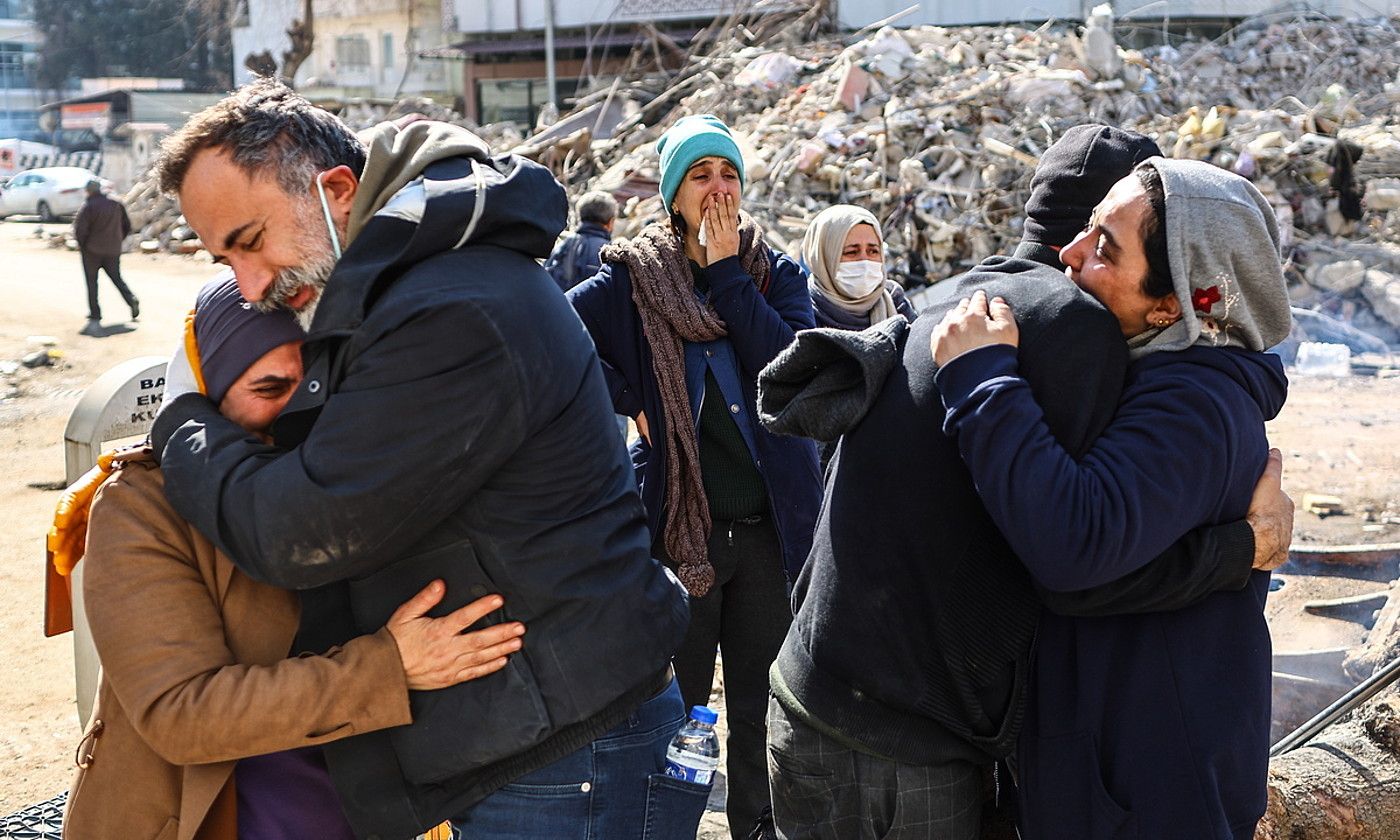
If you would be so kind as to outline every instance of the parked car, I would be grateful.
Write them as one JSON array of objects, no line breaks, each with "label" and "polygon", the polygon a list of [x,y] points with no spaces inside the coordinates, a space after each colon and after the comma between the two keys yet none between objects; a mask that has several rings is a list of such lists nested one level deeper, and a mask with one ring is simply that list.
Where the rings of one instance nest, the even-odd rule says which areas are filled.
[{"label": "parked car", "polygon": [[[12,215],[38,215],[45,222],[57,221],[61,217],[73,217],[86,200],[85,185],[97,175],[88,169],[77,167],[45,167],[18,172],[0,192],[0,218]],[[111,182],[102,181],[105,190]]]}]

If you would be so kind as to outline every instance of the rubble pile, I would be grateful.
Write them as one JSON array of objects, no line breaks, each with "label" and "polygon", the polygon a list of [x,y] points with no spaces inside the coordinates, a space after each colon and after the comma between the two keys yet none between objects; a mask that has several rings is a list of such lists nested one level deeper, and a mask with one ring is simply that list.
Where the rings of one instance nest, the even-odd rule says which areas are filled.
[{"label": "rubble pile", "polygon": [[[911,290],[956,274],[986,256],[1011,249],[1019,239],[1031,173],[1039,156],[1067,127],[1092,120],[1145,132],[1170,156],[1203,159],[1250,177],[1273,203],[1284,237],[1297,305],[1320,313],[1299,329],[1298,340],[1332,340],[1344,334],[1356,353],[1382,352],[1400,338],[1400,86],[1396,23],[1253,19],[1219,39],[1136,50],[1121,48],[1114,39],[1111,12],[1100,6],[1087,26],[883,28],[865,37],[789,43],[745,43],[742,32],[692,60],[654,100],[609,125],[606,139],[592,136],[600,121],[562,133],[572,114],[514,148],[551,166],[573,195],[600,188],[630,199],[617,229],[625,237],[660,215],[654,142],[677,118],[694,113],[715,113],[736,131],[749,174],[744,204],[779,248],[793,254],[812,216],[830,203],[860,203],[882,218],[891,270]],[[598,107],[596,93],[574,111]]]},{"label": "rubble pile", "polygon": [[123,200],[127,207],[132,226],[132,235],[128,240],[128,248],[135,248],[144,253],[167,251],[171,253],[194,254],[202,250],[202,244],[180,213],[177,199],[161,192],[152,173],[149,173],[129,190]]},{"label": "rubble pile", "polygon": [[[1031,174],[1040,155],[1070,126],[1096,120],[1152,135],[1168,156],[1203,159],[1251,178],[1270,201],[1279,220],[1299,319],[1287,356],[1304,340],[1347,344],[1355,354],[1380,353],[1400,343],[1400,67],[1396,20],[1341,22],[1289,13],[1253,18],[1215,40],[1192,39],[1138,50],[1122,47],[1109,6],[1094,8],[1087,25],[884,28],[845,36],[822,35],[816,10],[777,25],[769,18],[720,21],[696,39],[683,67],[664,74],[632,72],[577,100],[565,114],[546,113],[528,135],[512,123],[479,126],[428,100],[322,102],[358,129],[414,112],[469,127],[498,151],[513,151],[549,165],[573,196],[599,188],[627,200],[616,233],[627,237],[661,214],[655,141],[679,117],[715,113],[734,130],[748,169],[745,205],[779,249],[794,254],[810,219],[829,203],[865,205],[882,220],[891,272],[914,293],[1018,242]],[[141,250],[197,251],[200,246],[173,203],[146,179],[126,195]]]}]

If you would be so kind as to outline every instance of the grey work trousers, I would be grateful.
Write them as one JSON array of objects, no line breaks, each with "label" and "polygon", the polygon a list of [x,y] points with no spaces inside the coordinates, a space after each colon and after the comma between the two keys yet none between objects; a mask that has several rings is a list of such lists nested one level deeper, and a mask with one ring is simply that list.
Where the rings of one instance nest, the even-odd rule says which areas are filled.
[{"label": "grey work trousers", "polygon": [[976,764],[959,760],[927,766],[902,764],[852,749],[791,715],[774,697],[768,707],[768,762],[775,826],[781,840],[978,840],[982,801],[982,771]]}]

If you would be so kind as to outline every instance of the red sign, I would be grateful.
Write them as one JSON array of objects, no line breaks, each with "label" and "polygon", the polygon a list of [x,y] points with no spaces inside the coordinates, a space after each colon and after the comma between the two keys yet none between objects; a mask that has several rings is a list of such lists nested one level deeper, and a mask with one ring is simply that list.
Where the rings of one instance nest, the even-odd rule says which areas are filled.
[{"label": "red sign", "polygon": [[106,133],[111,123],[111,102],[98,102],[96,103],[85,103],[67,104],[61,106],[61,127],[65,129],[90,129],[100,135]]}]

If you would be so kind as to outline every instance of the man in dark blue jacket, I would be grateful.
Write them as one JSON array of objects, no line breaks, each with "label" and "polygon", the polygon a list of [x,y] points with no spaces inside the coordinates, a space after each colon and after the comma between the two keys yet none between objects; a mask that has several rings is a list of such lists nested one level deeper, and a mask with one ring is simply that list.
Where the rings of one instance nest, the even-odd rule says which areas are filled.
[{"label": "man in dark blue jacket", "polygon": [[610,240],[617,213],[617,202],[608,192],[594,191],[580,196],[576,209],[580,223],[575,232],[561,240],[555,247],[545,265],[545,269],[564,292],[595,275],[601,266],[600,251]]},{"label": "man in dark blue jacket", "polygon": [[326,756],[350,822],[361,837],[409,838],[449,817],[469,837],[566,837],[586,824],[609,838],[672,837],[695,831],[706,791],[660,782],[666,745],[684,718],[668,663],[687,626],[687,601],[676,581],[652,558],[643,510],[622,448],[595,445],[615,432],[608,393],[591,344],[573,311],[538,264],[565,221],[565,195],[546,169],[513,156],[490,157],[482,141],[459,127],[426,121],[379,125],[359,139],[338,120],[276,82],[264,79],[200,113],[166,143],[158,174],[218,261],[232,266],[243,296],[257,305],[290,307],[309,325],[303,382],[274,427],[274,445],[249,437],[188,386],[189,373],[171,364],[164,407],[151,434],[172,504],[254,579],[303,591],[301,624],[294,651],[323,651],[382,622],[394,604],[435,578],[446,581],[445,610],[497,591],[506,604],[490,621],[520,620],[528,627],[523,648],[499,674],[443,691],[412,694],[412,725],[344,740]]},{"label": "man in dark blue jacket", "polygon": [[[981,802],[980,767],[1011,752],[1024,717],[1032,646],[1042,604],[1072,615],[1106,615],[1175,609],[1216,591],[1244,589],[1255,563],[1277,562],[1278,533],[1257,543],[1247,521],[1196,531],[1138,572],[1091,590],[1066,593],[1039,591],[978,498],[955,443],[940,432],[944,413],[929,347],[930,334],[948,306],[979,288],[1009,300],[1021,327],[1020,370],[1043,407],[1048,428],[1072,454],[1084,453],[1112,418],[1124,383],[1127,350],[1114,317],[1049,264],[1114,181],[1157,149],[1148,139],[1099,125],[1076,128],[1047,153],[1036,176],[1026,239],[1017,257],[993,257],[949,284],[948,301],[925,311],[906,334],[901,357],[879,387],[868,411],[842,437],[830,470],[813,549],[795,590],[796,617],[772,671],[769,737],[775,822],[782,838],[885,836],[898,828],[945,840],[977,837]],[[906,477],[898,493],[882,492],[897,475]]]}]

